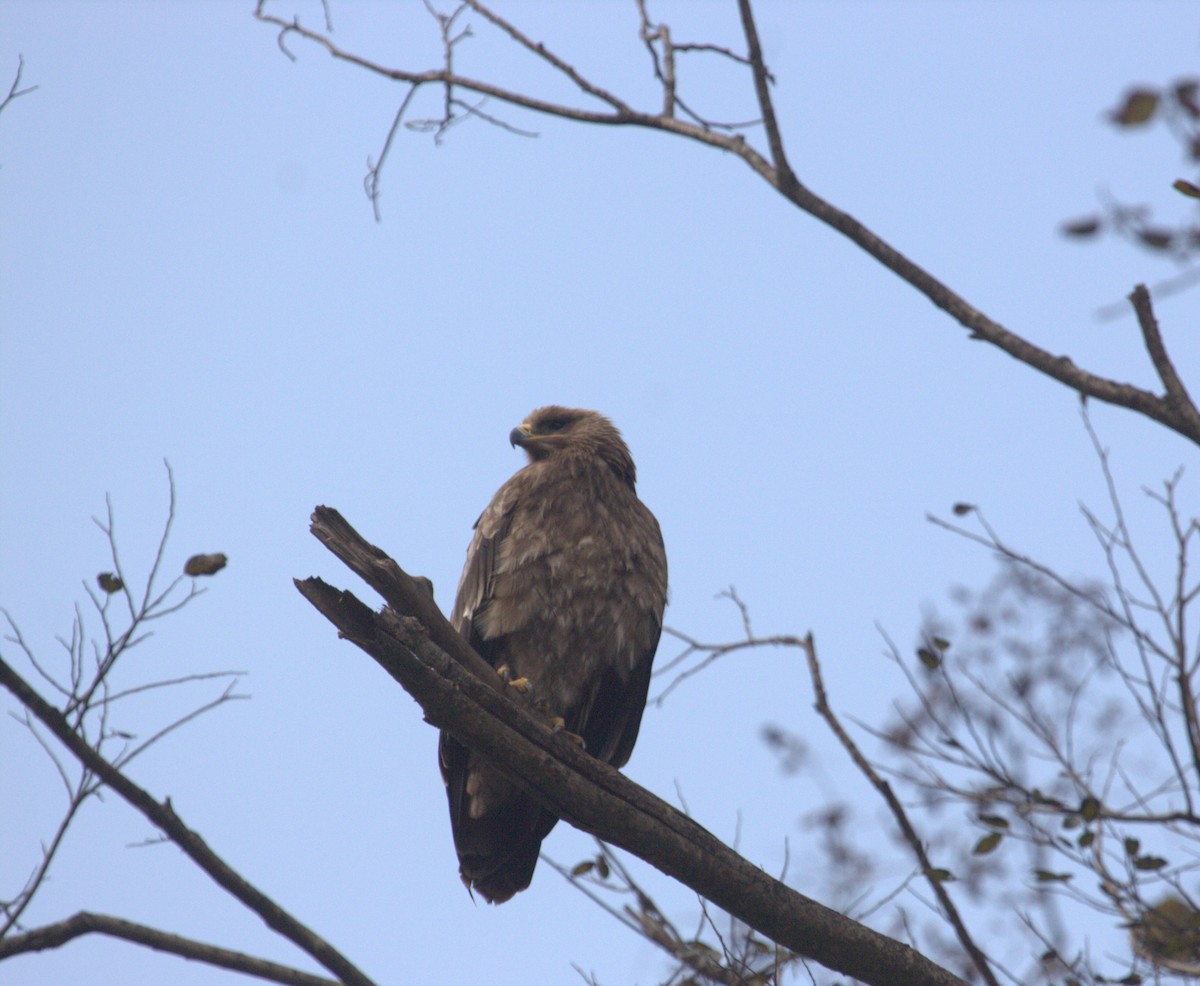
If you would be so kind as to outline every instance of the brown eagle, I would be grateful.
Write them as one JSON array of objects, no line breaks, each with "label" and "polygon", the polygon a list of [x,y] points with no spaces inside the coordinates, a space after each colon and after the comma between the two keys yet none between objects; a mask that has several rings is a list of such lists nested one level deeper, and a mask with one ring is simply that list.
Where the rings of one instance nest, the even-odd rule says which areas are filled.
[{"label": "brown eagle", "polygon": [[[595,411],[550,406],[537,409],[509,435],[511,444],[525,449],[530,461],[501,487],[476,523],[450,621],[486,661],[514,679],[527,679],[535,700],[583,742],[586,752],[619,768],[628,761],[639,730],[667,595],[667,563],[658,521],[635,494],[635,464],[620,434],[608,419]],[[447,789],[453,836],[463,882],[493,904],[505,901],[530,884],[542,842],[559,819],[445,731],[438,746],[441,770]]]}]

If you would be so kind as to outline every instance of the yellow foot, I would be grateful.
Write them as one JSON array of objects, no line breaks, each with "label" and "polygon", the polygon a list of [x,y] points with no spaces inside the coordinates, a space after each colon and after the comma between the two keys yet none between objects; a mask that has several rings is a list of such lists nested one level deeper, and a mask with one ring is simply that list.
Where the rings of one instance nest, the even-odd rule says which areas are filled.
[{"label": "yellow foot", "polygon": [[522,694],[528,693],[531,689],[531,684],[526,677],[511,678],[512,672],[510,668],[507,664],[502,664],[496,669],[496,673],[506,684],[515,689]]},{"label": "yellow foot", "polygon": [[584,739],[579,735],[571,732],[565,729],[565,720],[560,716],[552,716],[549,721],[551,728],[554,733],[560,733],[570,741],[581,748],[585,747]]}]

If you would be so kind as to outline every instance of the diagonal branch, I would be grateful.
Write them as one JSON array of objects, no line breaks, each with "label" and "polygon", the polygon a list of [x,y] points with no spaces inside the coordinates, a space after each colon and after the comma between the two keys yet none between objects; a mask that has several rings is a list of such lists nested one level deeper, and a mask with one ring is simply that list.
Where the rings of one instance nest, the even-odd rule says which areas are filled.
[{"label": "diagonal branch", "polygon": [[247,954],[219,947],[109,915],[81,911],[67,919],[0,940],[0,960],[15,955],[60,947],[74,939],[90,933],[104,934],[160,951],[289,986],[340,986],[337,982]]},{"label": "diagonal branch", "polygon": [[1137,412],[1163,425],[1195,443],[1200,445],[1200,418],[1193,404],[1179,410],[1169,401],[1129,383],[1117,381],[1079,368],[1068,356],[1057,356],[1004,327],[970,304],[961,296],[857,220],[797,182],[785,196],[799,208],[835,229],[925,296],[971,332],[969,338],[989,343],[1021,362],[1082,395]]},{"label": "diagonal branch", "polygon": [[411,102],[417,91],[417,86],[413,85],[408,90],[398,109],[385,139],[377,161],[372,161],[368,158],[368,169],[364,181],[364,190],[372,204],[376,221],[381,222],[380,203],[380,173],[390,153],[393,142]]},{"label": "diagonal branch", "polygon": [[577,86],[583,92],[611,106],[620,113],[632,112],[627,103],[583,77],[578,71],[548,49],[540,42],[534,42],[512,24],[481,3],[476,0],[465,0],[466,5],[503,31],[521,46],[545,61]]},{"label": "diagonal branch", "polygon": [[1153,309],[1150,294],[1144,284],[1137,284],[1129,298],[1137,317],[1147,352],[1166,390],[1166,402],[1189,421],[1200,432],[1200,414],[1167,353]]},{"label": "diagonal branch", "polygon": [[[416,619],[425,627],[434,645],[491,687],[499,694],[506,691],[492,667],[477,654],[443,616],[432,595],[422,583],[410,576],[379,548],[366,542],[350,524],[335,510],[318,505],[313,515],[311,529],[313,535],[340,560],[384,598],[386,602],[398,612]],[[361,605],[350,593],[344,593],[347,598]]]},{"label": "diagonal branch", "polygon": [[892,814],[906,842],[913,851],[944,915],[954,929],[959,942],[970,957],[980,975],[989,986],[999,986],[989,961],[972,938],[926,851],[924,843],[913,827],[907,813],[887,782],[877,772],[863,755],[854,741],[845,730],[829,704],[813,638],[810,633],[801,644],[805,652],[816,699],[815,707],[860,771],[881,795]]},{"label": "diagonal branch", "polygon": [[747,48],[756,96],[777,177],[776,188],[788,197],[798,183],[785,154],[782,137],[770,95],[771,78],[764,61],[750,0],[738,0],[739,12],[747,42]]},{"label": "diagonal branch", "polygon": [[65,772],[47,743],[34,728],[26,713],[25,723],[54,762],[68,789],[68,806],[53,835],[49,841],[42,844],[42,858],[39,862],[21,890],[13,900],[0,902],[0,912],[4,916],[0,924],[0,957],[4,954],[3,950],[6,937],[13,927],[19,927],[20,919],[49,875],[51,865],[63,843],[67,832],[86,799],[96,792],[98,786],[86,772],[76,784],[71,784],[67,779]]},{"label": "diagonal branch", "polygon": [[912,983],[962,986],[959,979],[911,949],[801,895],[746,861],[691,819],[583,751],[503,693],[495,673],[476,655],[468,671],[440,645],[450,642],[455,655],[469,649],[437,609],[429,593],[375,547],[364,541],[336,511],[319,506],[313,515],[313,533],[384,596],[390,605],[377,614],[353,596],[316,578],[297,580],[297,589],[338,628],[339,634],[366,652],[420,704],[428,722],[453,733],[551,811],[574,826],[634,853],[781,945],[869,984]]},{"label": "diagonal branch", "polygon": [[372,981],[331,945],[292,916],[246,880],[209,848],[202,838],[187,826],[175,812],[169,799],[162,804],[97,753],[74,731],[61,713],[46,701],[0,656],[0,684],[49,729],[80,763],[157,827],[215,882],[255,913],[272,929],[296,945],[349,986],[373,986]]}]

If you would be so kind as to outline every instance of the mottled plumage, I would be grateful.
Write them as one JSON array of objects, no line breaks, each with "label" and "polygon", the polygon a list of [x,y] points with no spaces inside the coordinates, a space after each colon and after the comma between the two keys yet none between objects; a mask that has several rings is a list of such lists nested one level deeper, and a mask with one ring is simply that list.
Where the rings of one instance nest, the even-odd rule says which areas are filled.
[{"label": "mottled plumage", "polygon": [[[537,409],[509,438],[528,453],[530,462],[499,489],[477,522],[450,620],[488,664],[530,681],[533,697],[550,714],[563,717],[566,729],[582,738],[588,753],[619,768],[627,762],[638,734],[666,600],[667,564],[658,522],[636,496],[634,462],[616,427],[597,412],[552,406]],[[501,903],[529,885],[542,841],[558,819],[445,731],[438,748],[463,882],[490,902]]]}]

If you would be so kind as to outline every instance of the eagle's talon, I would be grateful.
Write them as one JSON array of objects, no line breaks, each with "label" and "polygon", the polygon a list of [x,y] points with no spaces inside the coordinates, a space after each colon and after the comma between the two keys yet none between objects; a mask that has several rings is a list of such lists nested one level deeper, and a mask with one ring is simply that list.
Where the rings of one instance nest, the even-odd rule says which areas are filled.
[{"label": "eagle's talon", "polygon": [[582,749],[586,749],[586,745],[583,737],[566,729],[565,726],[565,720],[560,716],[552,716],[549,721],[550,726],[553,733],[560,734],[574,744]]},{"label": "eagle's talon", "polygon": [[495,669],[497,674],[505,684],[515,689],[522,694],[526,694],[531,690],[532,686],[528,679],[523,676],[515,678],[512,677],[512,671],[508,664],[505,663],[500,665]]}]

